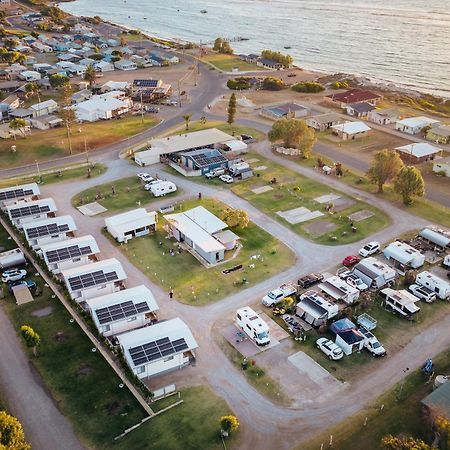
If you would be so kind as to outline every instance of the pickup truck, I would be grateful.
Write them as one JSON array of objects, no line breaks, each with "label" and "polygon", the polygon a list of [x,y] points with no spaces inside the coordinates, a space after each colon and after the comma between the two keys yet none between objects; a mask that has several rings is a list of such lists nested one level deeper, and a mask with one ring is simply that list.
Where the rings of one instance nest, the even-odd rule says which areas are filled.
[{"label": "pickup truck", "polygon": [[384,356],[386,355],[386,351],[384,348],[380,343],[373,333],[363,328],[358,329],[364,337],[364,346],[372,355],[373,356]]},{"label": "pickup truck", "polygon": [[262,303],[264,306],[271,307],[283,300],[283,299],[292,295],[296,293],[297,291],[296,287],[292,285],[285,284],[274,290],[265,295],[262,300]]}]

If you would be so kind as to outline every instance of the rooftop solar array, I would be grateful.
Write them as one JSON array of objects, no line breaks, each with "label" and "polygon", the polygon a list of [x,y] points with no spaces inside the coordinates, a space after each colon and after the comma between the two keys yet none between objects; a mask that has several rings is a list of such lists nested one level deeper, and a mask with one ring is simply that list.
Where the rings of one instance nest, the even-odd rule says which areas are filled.
[{"label": "rooftop solar array", "polygon": [[33,228],[29,228],[26,232],[29,239],[32,239],[45,236],[55,235],[60,233],[69,231],[70,228],[68,224],[57,225],[56,223],[51,223],[53,224],[49,224]]},{"label": "rooftop solar array", "polygon": [[68,260],[69,259],[85,255],[88,255],[92,253],[92,250],[90,246],[81,247],[77,245],[72,245],[74,246],[67,247],[46,252],[46,256],[49,263],[51,263]]},{"label": "rooftop solar array", "polygon": [[227,160],[223,155],[218,152],[210,152],[212,153],[207,153],[194,155],[190,155],[193,160],[197,166],[202,167],[207,167],[213,164],[219,163],[223,163],[227,162]]},{"label": "rooftop solar array", "polygon": [[158,85],[158,80],[150,79],[136,79],[138,80],[134,80],[133,83],[135,86],[142,87],[151,87],[156,88]]},{"label": "rooftop solar array", "polygon": [[147,343],[147,344],[129,349],[129,353],[134,365],[137,366],[160,359],[160,358],[167,357],[173,354],[178,353],[189,348],[184,338],[182,338],[172,341],[167,337],[161,339]]},{"label": "rooftop solar array", "polygon": [[141,302],[134,304],[133,301],[128,301],[118,304],[97,309],[95,312],[99,322],[101,325],[122,319],[137,315],[137,314],[142,313],[149,312],[150,308],[146,301]]},{"label": "rooftop solar array", "polygon": [[11,190],[4,192],[0,192],[0,201],[11,199],[19,198],[32,195],[34,193],[32,189],[28,189],[18,188],[17,189]]},{"label": "rooftop solar array", "polygon": [[78,276],[73,277],[68,280],[71,290],[74,291],[83,289],[106,283],[113,281],[118,280],[118,276],[116,272],[110,272],[106,273],[101,270],[94,272],[85,274]]},{"label": "rooftop solar array", "polygon": [[42,214],[40,213],[50,212],[50,207],[47,205],[40,206],[38,205],[28,205],[30,206],[26,206],[11,210],[11,219],[15,219],[28,216]]}]

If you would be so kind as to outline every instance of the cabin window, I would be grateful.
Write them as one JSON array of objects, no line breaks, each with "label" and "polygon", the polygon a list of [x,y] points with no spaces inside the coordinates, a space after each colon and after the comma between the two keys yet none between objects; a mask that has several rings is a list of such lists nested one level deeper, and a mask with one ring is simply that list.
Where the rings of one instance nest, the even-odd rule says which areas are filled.
[{"label": "cabin window", "polygon": [[109,332],[111,330],[111,326],[109,325],[104,325],[106,326],[102,326],[102,332]]},{"label": "cabin window", "polygon": [[164,362],[166,362],[170,361],[174,359],[174,356],[171,356],[166,358],[165,357]]},{"label": "cabin window", "polygon": [[137,320],[137,318],[138,317],[134,316],[129,318],[128,317],[127,322],[131,322]]},{"label": "cabin window", "polygon": [[139,374],[146,372],[145,371],[145,366],[141,366],[136,368],[136,373]]}]

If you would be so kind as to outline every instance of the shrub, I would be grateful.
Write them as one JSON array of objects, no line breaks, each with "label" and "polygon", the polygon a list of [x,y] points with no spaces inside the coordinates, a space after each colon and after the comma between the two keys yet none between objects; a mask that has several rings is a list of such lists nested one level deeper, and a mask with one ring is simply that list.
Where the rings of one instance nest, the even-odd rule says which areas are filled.
[{"label": "shrub", "polygon": [[264,79],[262,84],[262,88],[266,90],[277,91],[282,90],[284,87],[284,81],[281,79],[273,77],[268,77]]},{"label": "shrub", "polygon": [[347,89],[349,88],[349,84],[348,81],[342,80],[344,81],[336,81],[332,83],[331,88],[334,89]]},{"label": "shrub", "polygon": [[230,79],[227,82],[227,86],[229,89],[236,90],[246,90],[250,88],[251,86],[249,82],[249,78],[245,77],[238,77],[240,78]]},{"label": "shrub", "polygon": [[325,89],[323,85],[317,82],[301,82],[292,86],[292,89],[297,92],[312,93],[317,93],[321,92]]}]

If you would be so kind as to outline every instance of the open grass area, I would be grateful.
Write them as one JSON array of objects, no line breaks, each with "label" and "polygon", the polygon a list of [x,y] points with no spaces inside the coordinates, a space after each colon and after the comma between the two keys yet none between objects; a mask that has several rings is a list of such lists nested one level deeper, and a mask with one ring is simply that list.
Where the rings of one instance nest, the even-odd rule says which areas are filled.
[{"label": "open grass area", "polygon": [[[92,202],[96,201],[111,212],[116,211],[120,211],[139,207],[139,205],[144,205],[162,199],[159,197],[154,197],[150,192],[145,190],[143,184],[137,176],[133,176],[108,183],[98,185],[81,192],[72,198],[72,203],[74,207],[80,206]],[[181,193],[180,188],[174,193],[169,194],[165,197],[169,201]]]},{"label": "open grass area", "polygon": [[[411,206],[407,206],[403,205],[400,196],[393,191],[393,186],[388,184],[384,186],[384,192],[379,194],[375,185],[371,184],[367,178],[363,173],[344,167],[344,176],[339,180],[353,187],[376,195],[391,202],[397,207],[416,215],[424,218],[432,222],[440,224],[446,227],[450,227],[450,209],[444,206],[424,198],[416,198]],[[294,159],[298,164],[305,165],[311,168],[317,166],[317,153],[313,157],[307,160],[301,159]],[[324,163],[333,165],[334,161],[325,157],[321,157]]]},{"label": "open grass area", "polygon": [[[41,184],[50,184],[79,179],[79,180],[88,179],[88,165],[81,166],[83,167],[63,168],[55,171],[42,173],[40,177],[36,175],[17,178],[4,179],[0,181],[0,188],[35,182]],[[91,167],[90,174],[90,178],[98,177],[107,171],[107,167],[99,163],[95,163],[89,166]]]},{"label": "open grass area", "polygon": [[248,382],[265,396],[274,402],[280,404],[287,406],[291,405],[291,399],[284,393],[282,388],[277,381],[271,378],[264,369],[256,365],[253,365],[249,362],[246,370],[243,370],[242,365],[244,359],[240,353],[228,342],[222,338],[220,344],[223,352],[236,367],[241,370]]},{"label": "open grass area", "polygon": [[201,58],[201,61],[208,63],[212,65],[216,68],[221,71],[227,72],[231,72],[235,69],[242,71],[255,71],[264,70],[263,68],[259,67],[255,64],[251,64],[238,58],[237,56],[224,54],[212,53]]},{"label": "open grass area", "polygon": [[[432,383],[427,383],[428,378],[418,370],[407,376],[404,383],[399,383],[366,408],[331,429],[326,430],[323,434],[306,443],[300,445],[296,450],[318,450],[323,442],[326,448],[344,450],[364,449],[381,450],[381,439],[388,434],[397,435],[403,434],[422,439],[431,445],[434,435],[423,417],[421,400],[432,391]],[[436,374],[450,373],[450,350],[447,350],[434,359]],[[328,446],[330,435],[333,435],[333,446]],[[367,416],[367,425],[364,427],[364,421]],[[384,405],[382,411],[380,405]]]},{"label": "open grass area", "polygon": [[[170,256],[170,249],[177,249],[177,242],[173,239],[167,239],[167,233],[163,228],[165,220],[160,218],[156,232],[148,236],[132,240],[120,247],[129,260],[151,279],[169,292],[170,288],[174,290],[175,298],[184,303],[195,305],[200,305],[216,301],[226,296],[240,291],[280,272],[290,266],[294,261],[294,254],[279,241],[251,222],[246,229],[232,229],[240,238],[242,248],[236,257],[214,267],[206,268],[186,250]],[[176,207],[177,212],[195,207],[200,204],[218,216],[226,206],[217,199],[187,200]],[[244,265],[242,269],[225,275],[223,271],[240,265]],[[254,255],[261,255],[256,259],[250,259]],[[229,259],[232,252],[226,252]]]},{"label": "open grass area", "polygon": [[[70,155],[65,126],[48,130],[32,130],[32,134],[25,138],[21,137],[15,139],[2,139],[0,143],[0,167],[12,167],[48,160],[64,157]],[[74,154],[85,152],[85,138],[89,151],[109,145],[144,131],[158,123],[156,119],[146,118],[143,124],[140,116],[127,116],[122,118],[108,121],[100,121],[93,123],[85,123],[73,126],[72,135],[72,145]],[[14,153],[11,148],[12,144],[17,147]]]}]

